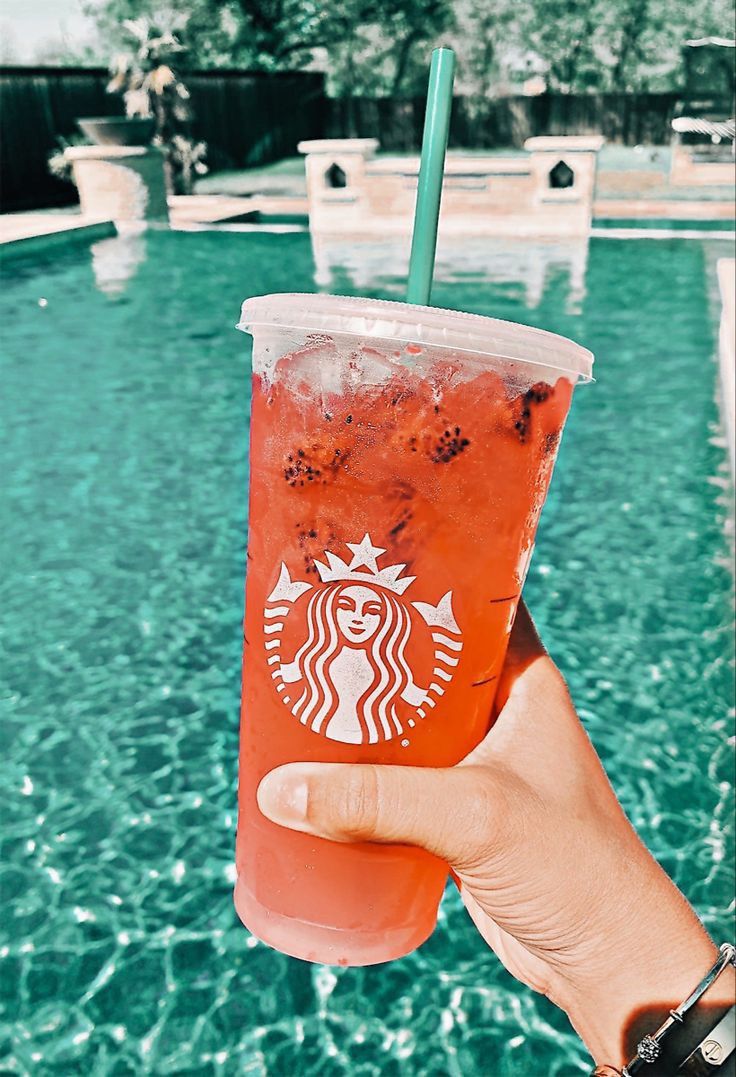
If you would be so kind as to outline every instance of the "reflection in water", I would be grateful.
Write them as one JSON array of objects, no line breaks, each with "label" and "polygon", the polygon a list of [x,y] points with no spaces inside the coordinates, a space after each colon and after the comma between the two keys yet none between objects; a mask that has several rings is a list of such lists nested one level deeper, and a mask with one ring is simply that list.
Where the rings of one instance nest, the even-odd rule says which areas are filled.
[{"label": "reflection in water", "polygon": [[101,240],[91,245],[92,265],[96,284],[100,291],[111,296],[117,296],[124,292],[128,283],[133,277],[146,256],[146,238],[142,232],[125,232],[125,233]]},{"label": "reflection in water", "polygon": [[[563,270],[569,277],[567,313],[578,314],[585,294],[585,277],[588,255],[588,238],[518,239],[503,237],[485,237],[481,239],[448,241],[438,249],[435,275],[438,280],[450,283],[473,279],[499,284],[521,284],[527,307],[536,308],[542,300],[551,271]],[[315,279],[318,286],[337,292],[336,281],[347,278],[350,286],[363,293],[379,287],[385,290],[401,288],[406,277],[410,244],[408,238],[376,241],[313,236],[312,241],[316,272]]]}]

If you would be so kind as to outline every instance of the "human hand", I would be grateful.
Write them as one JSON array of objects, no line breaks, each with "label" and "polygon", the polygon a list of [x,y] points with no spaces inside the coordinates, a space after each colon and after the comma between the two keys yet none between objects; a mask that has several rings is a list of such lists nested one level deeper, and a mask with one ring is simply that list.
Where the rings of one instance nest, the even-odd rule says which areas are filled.
[{"label": "human hand", "polygon": [[[480,933],[512,975],[565,1009],[597,1063],[623,1064],[631,1054],[631,1035],[623,1035],[637,1012],[648,1010],[651,1030],[652,1007],[663,1006],[663,1014],[683,1000],[713,962],[717,951],[689,905],[639,840],[617,800],[596,753],[574,710],[564,680],[543,648],[523,603],[519,608],[498,693],[499,717],[482,743],[454,768],[439,769],[351,764],[286,764],[269,773],[259,785],[258,802],[262,813],[278,824],[333,840],[395,842],[419,845],[449,862],[464,903]],[[716,988],[727,1002],[733,981],[722,977]]]}]

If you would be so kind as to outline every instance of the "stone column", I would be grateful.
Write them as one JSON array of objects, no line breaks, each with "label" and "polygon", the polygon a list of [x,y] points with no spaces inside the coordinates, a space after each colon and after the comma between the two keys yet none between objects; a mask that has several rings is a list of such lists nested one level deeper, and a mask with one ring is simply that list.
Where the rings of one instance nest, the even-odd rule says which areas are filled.
[{"label": "stone column", "polygon": [[72,164],[75,183],[79,192],[82,213],[100,219],[111,219],[120,227],[138,226],[147,222],[168,222],[168,209],[163,150],[152,146],[106,146],[68,147],[64,155]]},{"label": "stone column", "polygon": [[591,225],[598,153],[606,140],[601,136],[551,136],[529,138],[523,146],[530,154],[530,167],[534,184],[533,201],[543,234],[582,235],[589,233]]},{"label": "stone column", "polygon": [[365,231],[365,207],[364,203],[366,163],[375,153],[379,144],[376,139],[325,139],[305,141],[298,143],[298,151],[306,155],[306,172],[310,222],[310,228],[315,232],[349,234],[353,231]]}]

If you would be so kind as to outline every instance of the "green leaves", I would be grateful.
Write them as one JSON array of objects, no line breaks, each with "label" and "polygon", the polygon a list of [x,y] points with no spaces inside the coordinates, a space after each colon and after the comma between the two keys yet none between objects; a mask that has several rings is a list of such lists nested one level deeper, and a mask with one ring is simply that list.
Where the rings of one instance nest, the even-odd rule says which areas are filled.
[{"label": "green leaves", "polygon": [[549,89],[560,92],[670,90],[682,83],[682,45],[688,37],[714,33],[729,35],[734,21],[734,0],[178,0],[176,7],[153,0],[88,0],[88,13],[96,17],[103,39],[115,45],[125,37],[136,41],[141,63],[185,51],[187,67],[238,67],[271,71],[317,66],[327,73],[329,92],[336,96],[419,96],[425,91],[428,52],[435,44],[452,44],[458,56],[457,91],[482,98],[520,90],[526,79],[543,77]]}]

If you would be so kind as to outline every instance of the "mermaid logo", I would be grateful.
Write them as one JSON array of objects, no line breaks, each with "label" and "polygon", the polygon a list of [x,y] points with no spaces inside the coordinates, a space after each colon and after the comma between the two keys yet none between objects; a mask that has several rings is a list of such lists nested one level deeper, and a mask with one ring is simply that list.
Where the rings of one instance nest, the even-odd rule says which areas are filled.
[{"label": "mermaid logo", "polygon": [[[446,593],[435,606],[425,602],[406,602],[403,596],[417,577],[403,576],[404,563],[378,568],[378,561],[387,550],[374,546],[368,533],[359,544],[347,543],[353,556],[349,562],[326,550],[325,563],[314,561],[322,584],[316,585],[292,579],[286,564],[282,562],[278,582],[267,600],[264,613],[267,660],[278,693],[285,704],[304,726],[330,739],[351,744],[377,743],[402,736],[433,708],[451,680],[462,649],[461,634],[452,610],[452,591]],[[425,688],[416,683],[408,651],[412,634],[423,625],[431,632],[434,660],[429,686]],[[300,608],[307,636],[290,661],[282,656],[282,636],[287,619]]]}]

